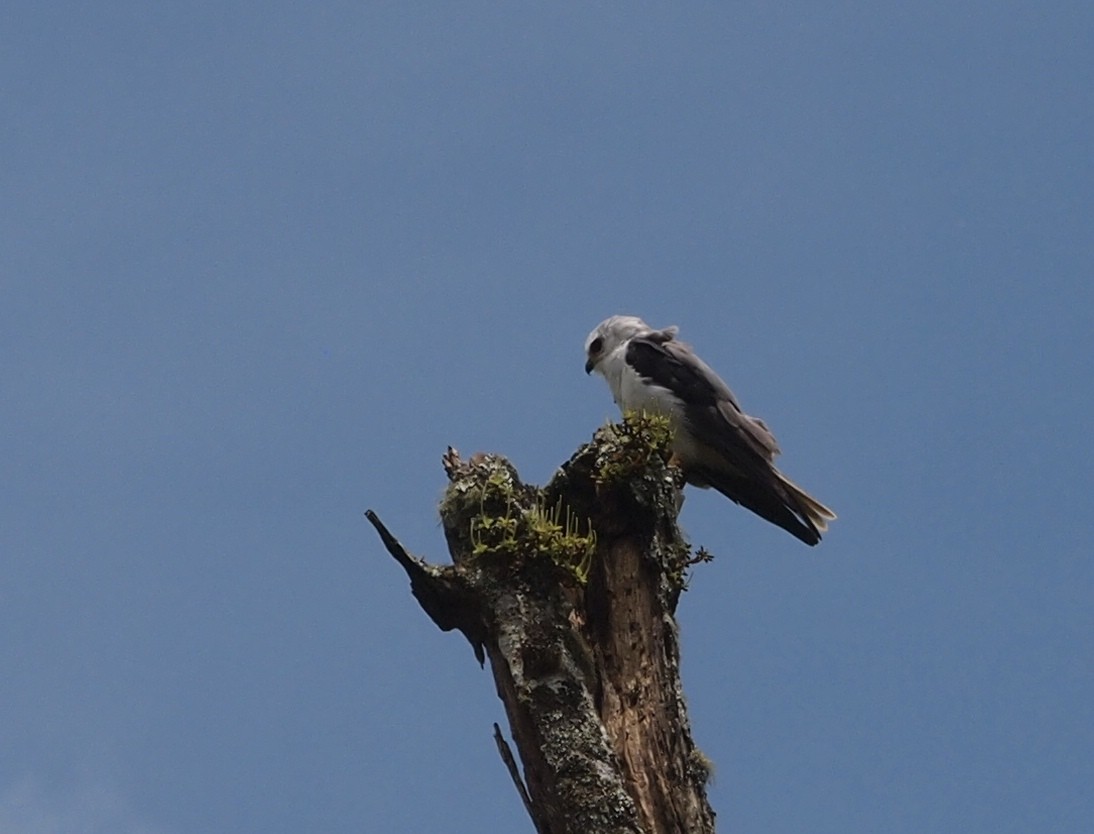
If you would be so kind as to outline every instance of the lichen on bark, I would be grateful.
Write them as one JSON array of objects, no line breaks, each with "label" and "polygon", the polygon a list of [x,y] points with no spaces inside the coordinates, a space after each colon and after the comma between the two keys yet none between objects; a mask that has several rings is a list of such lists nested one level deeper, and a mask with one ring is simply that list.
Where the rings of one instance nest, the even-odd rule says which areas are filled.
[{"label": "lichen on bark", "polygon": [[[532,818],[540,834],[638,832],[656,834],[713,832],[713,815],[705,796],[706,769],[695,765],[704,758],[692,742],[680,680],[678,636],[674,615],[688,567],[694,560],[676,524],[680,479],[669,458],[670,429],[662,418],[629,414],[622,423],[603,427],[565,463],[542,490],[522,483],[515,469],[501,456],[478,454],[464,462],[451,448],[443,460],[450,482],[441,505],[441,518],[453,565],[438,568],[392,550],[393,537],[385,543],[411,576],[415,595],[439,627],[460,629],[489,664],[521,759]],[[374,514],[369,516],[383,536],[386,532]]]}]

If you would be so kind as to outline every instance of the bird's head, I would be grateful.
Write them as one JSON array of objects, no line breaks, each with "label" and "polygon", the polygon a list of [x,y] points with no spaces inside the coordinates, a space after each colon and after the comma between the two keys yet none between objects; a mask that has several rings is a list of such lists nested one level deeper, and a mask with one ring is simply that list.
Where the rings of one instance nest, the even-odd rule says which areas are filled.
[{"label": "bird's head", "polygon": [[676,335],[677,330],[675,326],[656,331],[639,317],[616,315],[601,322],[588,336],[585,343],[586,362],[585,367],[586,373],[601,369],[599,364],[628,341],[637,336],[649,337],[662,341],[668,341]]}]

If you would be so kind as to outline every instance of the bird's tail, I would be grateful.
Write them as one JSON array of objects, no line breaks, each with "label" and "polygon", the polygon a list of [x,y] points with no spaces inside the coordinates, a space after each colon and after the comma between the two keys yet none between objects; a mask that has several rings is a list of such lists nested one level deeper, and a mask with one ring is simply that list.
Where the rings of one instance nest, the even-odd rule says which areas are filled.
[{"label": "bird's tail", "polygon": [[832,510],[821,503],[791,481],[779,471],[777,477],[791,498],[799,513],[820,533],[827,531],[829,521],[835,520],[837,516]]},{"label": "bird's tail", "polygon": [[687,473],[688,482],[701,487],[713,487],[727,497],[790,533],[810,546],[818,544],[830,521],[836,518],[835,513],[815,499],[772,467],[767,468],[761,477],[751,473],[746,474],[726,468],[708,469],[692,467]]}]

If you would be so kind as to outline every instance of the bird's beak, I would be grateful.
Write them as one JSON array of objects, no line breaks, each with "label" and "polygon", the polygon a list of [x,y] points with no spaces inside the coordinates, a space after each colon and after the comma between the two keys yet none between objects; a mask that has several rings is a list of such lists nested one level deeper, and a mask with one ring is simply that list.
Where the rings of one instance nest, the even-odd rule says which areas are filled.
[{"label": "bird's beak", "polygon": [[591,374],[596,364],[594,360],[590,358],[585,364],[585,370],[587,374]]}]

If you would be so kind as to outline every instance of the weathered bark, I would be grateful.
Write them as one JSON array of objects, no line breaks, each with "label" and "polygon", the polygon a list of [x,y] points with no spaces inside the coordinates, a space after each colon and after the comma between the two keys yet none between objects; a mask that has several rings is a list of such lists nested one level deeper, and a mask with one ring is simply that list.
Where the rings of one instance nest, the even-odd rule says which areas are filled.
[{"label": "weathered bark", "polygon": [[[678,473],[668,463],[668,428],[656,418],[638,417],[599,430],[591,443],[581,448],[543,490],[523,485],[512,466],[498,455],[476,455],[464,463],[451,448],[443,460],[451,482],[440,510],[453,565],[432,566],[408,554],[370,510],[367,516],[410,577],[414,595],[439,628],[462,630],[481,661],[487,656],[523,766],[526,804],[538,834],[699,834],[714,831],[714,816],[704,793],[710,765],[692,741],[679,674],[679,652],[674,611],[692,556],[676,525]],[[520,781],[515,765],[507,764],[514,779]]]}]

